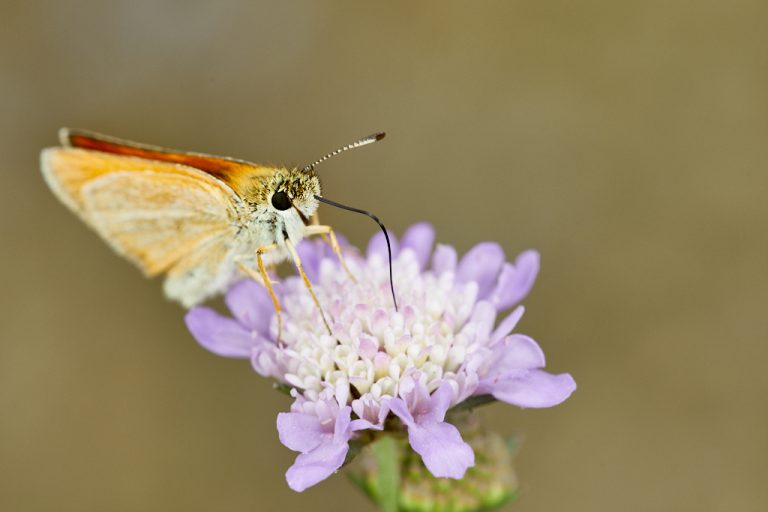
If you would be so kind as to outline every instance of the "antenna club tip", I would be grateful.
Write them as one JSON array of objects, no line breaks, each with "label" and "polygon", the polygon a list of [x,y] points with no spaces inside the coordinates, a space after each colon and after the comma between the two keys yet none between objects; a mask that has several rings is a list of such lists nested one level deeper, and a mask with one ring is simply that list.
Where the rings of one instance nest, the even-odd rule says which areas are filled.
[{"label": "antenna club tip", "polygon": [[385,132],[379,132],[374,135],[375,140],[378,141],[379,141],[385,138],[386,134]]}]

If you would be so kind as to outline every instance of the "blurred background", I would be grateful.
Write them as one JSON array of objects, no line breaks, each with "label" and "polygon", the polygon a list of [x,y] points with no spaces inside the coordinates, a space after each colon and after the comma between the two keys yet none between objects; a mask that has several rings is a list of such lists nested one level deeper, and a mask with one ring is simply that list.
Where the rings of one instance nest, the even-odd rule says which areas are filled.
[{"label": "blurred background", "polygon": [[[552,372],[572,372],[580,387],[569,402],[547,411],[492,405],[481,413],[500,433],[525,435],[516,466],[521,482],[520,500],[506,509],[526,512],[559,510],[768,511],[768,371],[768,200],[768,3],[756,1],[556,1],[360,3],[353,2],[13,1],[0,2],[0,236],[0,509],[10,511],[135,511],[374,510],[341,474],[299,495],[289,490],[283,476],[295,455],[278,442],[274,417],[290,403],[241,361],[218,358],[201,349],[184,328],[182,308],[163,299],[160,280],[146,281],[55,199],[40,178],[39,149],[56,144],[59,126],[80,127],[157,145],[234,156],[258,162],[303,164],[370,131],[387,130],[385,142],[335,159],[320,169],[327,197],[373,210],[397,233],[418,219],[434,223],[439,240],[465,250],[482,240],[498,240],[511,257],[525,248],[540,249],[543,267],[520,329],[540,341]],[[376,232],[373,224],[361,217],[322,207],[322,218],[359,245]]]}]

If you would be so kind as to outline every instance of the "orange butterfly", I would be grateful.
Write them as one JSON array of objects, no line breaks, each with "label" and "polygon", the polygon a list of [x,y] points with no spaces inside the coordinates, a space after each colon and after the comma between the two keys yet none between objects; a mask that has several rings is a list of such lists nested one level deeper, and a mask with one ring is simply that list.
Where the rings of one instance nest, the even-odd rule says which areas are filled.
[{"label": "orange butterfly", "polygon": [[304,168],[270,167],[230,158],[177,151],[136,143],[88,132],[63,129],[59,133],[62,146],[43,150],[41,156],[42,172],[47,183],[55,195],[119,253],[137,265],[148,277],[166,273],[164,291],[167,296],[189,307],[223,291],[243,273],[263,283],[270,293],[279,317],[280,307],[264,267],[292,258],[318,307],[322,311],[303,270],[295,246],[304,236],[328,234],[332,248],[346,269],[333,229],[316,223],[316,212],[320,201],[371,216],[386,231],[376,217],[367,212],[335,203],[322,197],[316,165],[341,152],[382,140],[384,133],[374,134],[335,151]]}]

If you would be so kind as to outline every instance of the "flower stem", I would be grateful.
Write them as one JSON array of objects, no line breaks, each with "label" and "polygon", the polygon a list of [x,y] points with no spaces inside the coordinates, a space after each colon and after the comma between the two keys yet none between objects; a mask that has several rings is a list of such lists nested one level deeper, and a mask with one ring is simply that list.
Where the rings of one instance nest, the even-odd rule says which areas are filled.
[{"label": "flower stem", "polygon": [[378,469],[378,483],[379,493],[377,501],[383,512],[398,512],[399,509],[398,504],[400,481],[400,469],[398,448],[395,440],[389,436],[384,436],[372,446]]}]

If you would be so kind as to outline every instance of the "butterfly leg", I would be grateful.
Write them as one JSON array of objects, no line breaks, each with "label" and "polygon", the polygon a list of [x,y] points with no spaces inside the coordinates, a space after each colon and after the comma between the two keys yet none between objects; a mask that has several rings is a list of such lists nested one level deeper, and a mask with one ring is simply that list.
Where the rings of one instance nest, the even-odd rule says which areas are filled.
[{"label": "butterfly leg", "polygon": [[281,345],[282,335],[282,319],[280,303],[273,289],[271,280],[267,273],[263,262],[262,255],[278,248],[276,244],[270,244],[272,245],[259,247],[256,251],[258,267],[261,276],[271,298],[277,315],[278,323],[277,343]]},{"label": "butterfly leg", "polygon": [[248,258],[244,256],[236,256],[234,260],[240,271],[251,279],[262,285],[266,287],[264,280],[259,273],[254,270],[249,266],[245,262]]},{"label": "butterfly leg", "polygon": [[337,257],[343,269],[351,280],[356,283],[357,281],[347,266],[339,245],[335,233],[331,227],[326,225],[311,225],[306,228],[305,232],[308,236],[315,235],[321,235],[326,242],[329,242],[325,237],[327,234],[330,239],[329,244]]},{"label": "butterfly leg", "polygon": [[280,303],[273,289],[271,280],[265,269],[262,259],[262,255],[277,248],[277,244],[272,244],[268,246],[259,247],[256,252],[259,273],[257,273],[250,267],[243,263],[241,259],[235,261],[242,272],[261,284],[266,288],[270,296],[274,306],[278,321],[277,343],[281,345],[282,331],[282,319]]},{"label": "butterfly leg", "polygon": [[329,334],[333,334],[329,324],[326,318],[323,310],[314,292],[310,282],[303,268],[301,260],[298,253],[290,240],[286,239],[284,242],[304,283],[320,313],[322,319]]},{"label": "butterfly leg", "polygon": [[[321,226],[319,217],[318,212],[315,212],[310,219],[310,225],[309,223],[310,230],[316,229],[319,226]],[[333,243],[324,231],[319,234],[323,241],[330,246],[333,247]],[[311,235],[315,233],[311,232],[307,234]]]}]

